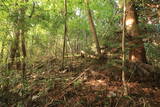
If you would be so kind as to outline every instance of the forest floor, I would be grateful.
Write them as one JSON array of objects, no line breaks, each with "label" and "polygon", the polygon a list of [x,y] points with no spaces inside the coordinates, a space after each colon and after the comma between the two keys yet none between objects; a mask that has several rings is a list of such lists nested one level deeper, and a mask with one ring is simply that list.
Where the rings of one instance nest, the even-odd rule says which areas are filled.
[{"label": "forest floor", "polygon": [[[132,69],[128,70],[129,73],[126,73],[126,78],[128,90],[128,95],[123,97],[123,86],[121,80],[121,62],[117,60],[110,59],[96,60],[98,59],[75,57],[77,58],[72,58],[68,59],[65,63],[65,69],[60,69],[61,62],[57,59],[49,58],[39,61],[31,66],[33,72],[27,72],[26,84],[24,89],[24,84],[20,83],[16,85],[10,89],[5,89],[2,91],[3,95],[0,95],[0,107],[7,106],[17,107],[17,105],[21,106],[20,101],[27,107],[160,107],[160,84],[159,80],[153,79],[152,77],[148,78],[148,76],[143,75],[139,75],[135,72],[132,72]],[[17,90],[23,90],[23,94],[20,95],[20,91]],[[19,97],[23,95],[23,98]]]}]

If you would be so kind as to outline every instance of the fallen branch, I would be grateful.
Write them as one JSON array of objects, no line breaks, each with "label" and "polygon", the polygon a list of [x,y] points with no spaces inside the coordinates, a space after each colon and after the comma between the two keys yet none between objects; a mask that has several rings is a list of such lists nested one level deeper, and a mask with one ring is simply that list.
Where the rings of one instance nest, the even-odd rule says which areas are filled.
[{"label": "fallen branch", "polygon": [[80,78],[86,73],[84,72],[82,72],[79,76],[74,79],[69,83],[67,85],[64,89],[68,88],[68,86],[69,86]]},{"label": "fallen branch", "polygon": [[63,90],[66,90],[69,86],[82,77],[85,73],[85,71],[83,72],[77,77],[67,84],[62,90],[64,92],[58,92],[56,93],[60,93],[62,94],[57,96],[59,96],[57,99],[55,98],[52,99],[49,103],[44,106],[44,107],[48,107],[50,105],[56,100],[63,97],[69,90],[65,91]]}]

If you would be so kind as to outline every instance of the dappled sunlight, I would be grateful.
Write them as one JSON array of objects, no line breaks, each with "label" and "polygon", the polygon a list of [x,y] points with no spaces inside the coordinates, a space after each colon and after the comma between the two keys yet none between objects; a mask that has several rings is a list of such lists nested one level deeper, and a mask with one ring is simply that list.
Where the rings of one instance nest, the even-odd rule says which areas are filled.
[{"label": "dappled sunlight", "polygon": [[160,46],[160,40],[153,40],[153,42],[152,43],[156,46]]},{"label": "dappled sunlight", "polygon": [[136,62],[137,58],[136,59],[135,55],[132,55],[131,57],[131,61],[134,62]]},{"label": "dappled sunlight", "polygon": [[102,86],[107,86],[107,84],[105,80],[91,80],[87,82],[84,83],[91,86],[99,87]]},{"label": "dappled sunlight", "polygon": [[126,22],[127,29],[131,29],[131,27],[132,27],[134,23],[134,19],[130,18],[131,19],[127,19]]},{"label": "dappled sunlight", "polygon": [[110,52],[108,52],[107,55],[111,57],[114,55]]}]

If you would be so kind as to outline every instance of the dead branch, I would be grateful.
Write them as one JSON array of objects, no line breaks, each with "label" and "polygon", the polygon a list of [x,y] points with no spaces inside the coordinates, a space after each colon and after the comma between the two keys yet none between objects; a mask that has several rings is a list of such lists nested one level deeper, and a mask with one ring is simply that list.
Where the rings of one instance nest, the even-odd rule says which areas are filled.
[{"label": "dead branch", "polygon": [[57,96],[60,96],[56,99],[57,98],[53,98],[50,102],[45,105],[45,107],[47,107],[51,104],[56,100],[63,97],[69,90],[66,90],[69,86],[82,77],[85,73],[86,72],[82,72],[80,75],[67,84],[62,90],[62,92],[56,92],[62,94]]}]

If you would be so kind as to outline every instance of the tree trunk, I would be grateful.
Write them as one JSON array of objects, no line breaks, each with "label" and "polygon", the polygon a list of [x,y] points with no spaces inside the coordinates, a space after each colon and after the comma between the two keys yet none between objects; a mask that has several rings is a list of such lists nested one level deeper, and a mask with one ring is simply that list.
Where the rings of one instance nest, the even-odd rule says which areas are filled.
[{"label": "tree trunk", "polygon": [[87,0],[85,0],[86,5],[87,9],[88,19],[90,25],[90,29],[93,34],[93,38],[96,45],[96,48],[98,55],[101,55],[101,52],[99,43],[96,30],[92,16],[91,9],[90,11],[89,5],[89,1]]},{"label": "tree trunk", "polygon": [[[22,55],[23,59],[22,57],[22,68],[23,72],[25,72],[26,66],[26,62],[25,64],[26,60],[25,62],[27,54],[26,50],[25,37],[26,28],[25,25],[25,11],[26,11],[25,7],[22,7],[20,10],[20,17],[21,15],[20,19],[20,23],[21,27],[20,31],[21,39],[21,43]],[[24,0],[24,1],[21,2],[28,2]]]},{"label": "tree trunk", "polygon": [[126,6],[126,0],[122,0],[124,1],[123,8],[123,28],[122,41],[122,79],[124,91],[123,95],[124,94],[126,97],[128,95],[127,86],[125,76],[125,35],[126,31],[125,27],[126,15],[125,4]]},{"label": "tree trunk", "polygon": [[[14,65],[15,58],[18,58],[18,60],[20,56],[19,45],[20,37],[20,33],[17,29],[16,27],[15,31],[16,29],[15,34],[15,39],[13,41],[11,45],[10,56],[11,61],[8,66],[10,70],[11,68],[12,70],[13,63]],[[18,62],[20,61],[17,62],[17,68],[19,66]]]},{"label": "tree trunk", "polygon": [[63,48],[62,59],[62,70],[64,67],[64,61],[65,51],[66,43],[67,29],[67,0],[64,0],[64,1],[65,14],[64,15],[65,17],[64,30],[63,44]]},{"label": "tree trunk", "polygon": [[79,54],[79,36],[77,36],[76,41],[76,53]]},{"label": "tree trunk", "polygon": [[4,50],[5,44],[3,40],[2,42],[2,47],[0,55],[1,61],[3,60]]},{"label": "tree trunk", "polygon": [[22,52],[23,57],[22,64],[23,62],[22,67],[23,72],[25,72],[26,66],[26,60],[25,62],[27,54],[26,51],[25,38],[25,37],[23,30],[21,34],[21,38]]},{"label": "tree trunk", "polygon": [[129,36],[131,45],[134,45],[134,47],[131,47],[129,54],[129,61],[134,62],[138,62],[147,63],[146,56],[146,54],[143,41],[141,40],[143,39],[138,38],[140,35],[138,25],[138,19],[135,8],[134,7],[134,3],[132,2],[128,2],[126,5],[126,23],[125,21],[126,26],[127,36]]},{"label": "tree trunk", "polygon": [[157,10],[158,18],[160,23],[160,6]]},{"label": "tree trunk", "polygon": [[74,55],[74,54],[71,44],[69,37],[67,35],[68,47],[70,48],[70,52],[72,55],[73,57]]},{"label": "tree trunk", "polygon": [[[20,69],[21,65],[20,58],[20,53],[21,51],[22,52],[23,59],[22,60],[23,64],[22,66],[22,70],[25,71],[25,59],[27,55],[26,53],[25,38],[25,14],[26,7],[23,7],[17,10],[16,11],[17,15],[18,13],[17,18],[15,23],[14,21],[15,32],[14,30],[15,34],[15,38],[12,44],[11,49],[10,59],[11,57],[11,63],[9,63],[9,69],[12,69],[12,65],[14,64],[15,58],[18,58],[18,60],[16,60],[17,69]],[[23,4],[25,2],[28,2],[28,0],[22,0]],[[20,47],[21,49],[21,50],[20,52]]]}]

